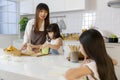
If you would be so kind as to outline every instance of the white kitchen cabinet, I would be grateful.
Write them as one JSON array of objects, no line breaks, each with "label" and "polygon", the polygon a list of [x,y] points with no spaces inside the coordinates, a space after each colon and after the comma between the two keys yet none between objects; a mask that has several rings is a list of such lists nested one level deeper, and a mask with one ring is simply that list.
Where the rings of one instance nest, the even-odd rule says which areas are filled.
[{"label": "white kitchen cabinet", "polygon": [[120,69],[120,43],[106,43],[106,46],[107,52],[110,56],[112,58],[116,59],[118,63],[115,67],[116,74],[118,78],[118,80],[120,79],[120,71],[119,73]]},{"label": "white kitchen cabinet", "polygon": [[85,1],[87,0],[74,0],[76,1],[70,0],[65,0],[65,9],[66,11],[79,10],[84,10],[85,8]]},{"label": "white kitchen cabinet", "polygon": [[69,11],[80,10],[84,10],[85,8],[85,4],[86,0],[74,0],[76,1],[70,0],[23,0],[21,1],[20,2],[20,14],[35,14],[36,6],[40,3],[45,3],[49,6],[50,12],[58,12]]},{"label": "white kitchen cabinet", "polygon": [[65,11],[65,0],[49,0],[48,5],[49,3],[50,11],[53,12],[58,12]]},{"label": "white kitchen cabinet", "polygon": [[40,3],[46,3],[49,7],[48,0],[33,0],[33,4],[31,5],[33,5],[33,9],[34,13],[35,13],[37,5]]},{"label": "white kitchen cabinet", "polygon": [[34,9],[33,0],[24,0],[20,1],[20,15],[29,14],[33,14],[34,13]]},{"label": "white kitchen cabinet", "polygon": [[48,0],[50,1],[46,0],[33,0],[34,2],[34,10],[35,10],[37,5],[40,3],[46,3],[49,7],[50,12],[55,12],[64,11],[65,9],[65,1],[63,0]]},{"label": "white kitchen cabinet", "polygon": [[119,57],[120,53],[120,44],[118,43],[106,43],[106,46],[107,52],[111,57],[115,58],[120,59],[120,55]]}]

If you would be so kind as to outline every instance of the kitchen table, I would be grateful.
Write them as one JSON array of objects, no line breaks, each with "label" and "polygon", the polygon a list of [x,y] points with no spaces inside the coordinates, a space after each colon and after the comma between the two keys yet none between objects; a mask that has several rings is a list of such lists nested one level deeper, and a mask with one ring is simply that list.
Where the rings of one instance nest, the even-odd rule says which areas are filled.
[{"label": "kitchen table", "polygon": [[[64,74],[68,69],[80,66],[80,62],[78,63],[74,63],[67,61],[65,57],[63,56],[65,55],[49,55],[37,57],[29,57],[27,56],[17,57],[9,55],[6,55],[3,50],[4,49],[0,49],[0,70],[4,71],[2,72],[9,74],[5,77],[2,73],[2,76],[0,72],[0,78],[3,77],[1,78],[5,78],[7,79],[3,79],[3,80],[64,80]],[[16,78],[14,77],[11,79],[11,78],[8,77],[12,76],[14,75],[11,74],[13,74],[19,77],[18,79],[14,79]],[[22,74],[25,78],[23,79],[21,78]],[[31,77],[31,79],[26,79],[27,77]],[[7,76],[9,79],[6,78]],[[10,74],[12,75],[9,75]]]}]

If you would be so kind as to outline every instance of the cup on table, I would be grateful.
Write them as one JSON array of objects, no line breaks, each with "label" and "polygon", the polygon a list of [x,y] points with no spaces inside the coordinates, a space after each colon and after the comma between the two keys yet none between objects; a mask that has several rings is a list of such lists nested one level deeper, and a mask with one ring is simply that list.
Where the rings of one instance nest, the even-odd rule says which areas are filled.
[{"label": "cup on table", "polygon": [[70,52],[70,61],[73,62],[78,62],[79,61],[79,57],[78,56],[79,52]]}]

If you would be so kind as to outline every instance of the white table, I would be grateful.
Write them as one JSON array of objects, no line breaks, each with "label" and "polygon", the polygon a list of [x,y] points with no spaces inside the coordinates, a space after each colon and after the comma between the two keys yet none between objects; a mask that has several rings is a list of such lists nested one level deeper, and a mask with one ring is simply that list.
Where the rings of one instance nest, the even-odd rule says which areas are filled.
[{"label": "white table", "polygon": [[[63,80],[63,76],[66,70],[70,69],[69,68],[77,67],[81,64],[79,63],[74,63],[67,61],[63,55],[49,55],[38,57],[28,57],[26,56],[22,57],[6,56],[2,49],[0,49],[0,70],[4,71],[2,72],[6,71],[16,73],[18,74],[16,75],[20,74],[19,78],[18,79],[14,79],[14,76],[13,79],[3,79],[6,80]],[[31,79],[20,79],[22,75],[32,77]],[[10,77],[9,75],[6,77]],[[5,78],[4,75],[3,78]],[[1,76],[1,72],[0,74]]]}]

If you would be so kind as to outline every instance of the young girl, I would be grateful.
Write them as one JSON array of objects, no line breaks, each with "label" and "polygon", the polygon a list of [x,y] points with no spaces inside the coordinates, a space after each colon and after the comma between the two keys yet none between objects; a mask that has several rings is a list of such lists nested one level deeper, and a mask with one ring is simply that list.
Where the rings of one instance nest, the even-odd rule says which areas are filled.
[{"label": "young girl", "polygon": [[46,42],[42,45],[31,45],[32,48],[38,48],[42,49],[46,47],[50,48],[50,49],[49,53],[54,54],[63,54],[62,44],[63,45],[62,39],[62,35],[61,37],[60,32],[58,24],[54,23],[53,23],[49,25],[46,30],[47,32],[47,38]]},{"label": "young girl", "polygon": [[58,24],[54,23],[53,23],[49,25],[46,30],[47,32],[48,41],[44,44],[43,43],[42,48],[47,47],[51,48],[50,49],[50,53],[53,54],[63,54],[63,50],[62,47],[63,43],[62,40],[62,36],[61,36]]},{"label": "young girl", "polygon": [[[97,30],[93,29],[90,29],[82,33],[79,39],[79,40],[81,44],[80,50],[81,52],[84,56],[84,61],[81,65],[80,67],[68,70],[65,75],[66,79],[69,80],[74,80],[79,78],[83,76],[87,76],[87,80],[117,80],[117,78],[115,74],[114,67],[115,61],[112,61],[112,60],[107,53],[106,50],[103,38],[102,36]],[[90,59],[87,59],[88,58]]]}]

